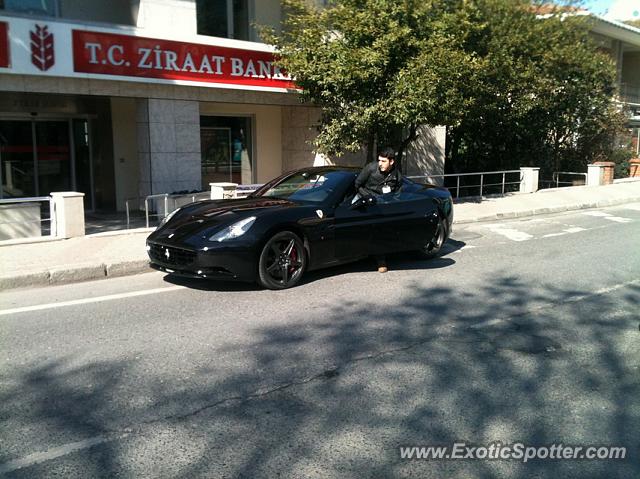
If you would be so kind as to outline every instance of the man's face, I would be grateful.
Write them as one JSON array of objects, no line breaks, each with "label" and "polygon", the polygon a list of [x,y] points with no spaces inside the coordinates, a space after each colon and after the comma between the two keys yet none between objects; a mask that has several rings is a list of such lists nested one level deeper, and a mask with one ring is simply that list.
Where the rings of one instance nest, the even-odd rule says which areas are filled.
[{"label": "man's face", "polygon": [[382,156],[378,156],[378,166],[380,171],[384,173],[384,172],[388,172],[392,167],[394,163],[393,159],[386,158]]}]

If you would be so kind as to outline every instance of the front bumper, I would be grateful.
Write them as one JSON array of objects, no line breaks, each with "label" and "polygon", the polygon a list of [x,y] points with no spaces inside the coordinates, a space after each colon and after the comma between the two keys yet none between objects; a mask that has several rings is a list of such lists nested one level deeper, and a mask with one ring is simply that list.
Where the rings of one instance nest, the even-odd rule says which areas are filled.
[{"label": "front bumper", "polygon": [[257,257],[254,249],[247,245],[213,245],[206,250],[186,247],[182,245],[178,246],[162,242],[147,240],[147,250],[152,268],[168,273],[195,278],[236,280],[241,281],[255,281],[257,273]]}]

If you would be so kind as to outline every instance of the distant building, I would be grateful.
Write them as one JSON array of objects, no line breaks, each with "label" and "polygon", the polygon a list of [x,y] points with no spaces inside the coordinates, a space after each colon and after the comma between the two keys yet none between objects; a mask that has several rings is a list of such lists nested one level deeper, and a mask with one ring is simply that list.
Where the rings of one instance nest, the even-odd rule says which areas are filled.
[{"label": "distant building", "polygon": [[635,150],[636,154],[640,155],[640,39],[640,29],[617,21],[608,20],[600,17],[594,17],[594,22],[591,31],[592,35],[602,49],[610,54],[615,62],[617,70],[617,83],[619,91],[619,96],[616,100],[628,113],[627,123],[629,139]]}]

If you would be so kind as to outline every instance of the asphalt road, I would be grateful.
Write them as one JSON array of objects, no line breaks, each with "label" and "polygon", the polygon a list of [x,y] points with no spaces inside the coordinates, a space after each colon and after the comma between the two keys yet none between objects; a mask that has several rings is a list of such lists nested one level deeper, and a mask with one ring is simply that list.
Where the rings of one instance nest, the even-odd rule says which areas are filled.
[{"label": "asphalt road", "polygon": [[[406,254],[389,258],[390,273],[379,275],[372,260],[309,274],[302,286],[281,292],[264,291],[249,285],[176,280],[157,273],[71,285],[0,293],[0,477],[427,477],[640,477],[640,203],[603,209],[457,227],[443,257],[423,263]],[[398,447],[460,444],[487,446],[491,444],[626,446],[625,460],[404,460]]]}]

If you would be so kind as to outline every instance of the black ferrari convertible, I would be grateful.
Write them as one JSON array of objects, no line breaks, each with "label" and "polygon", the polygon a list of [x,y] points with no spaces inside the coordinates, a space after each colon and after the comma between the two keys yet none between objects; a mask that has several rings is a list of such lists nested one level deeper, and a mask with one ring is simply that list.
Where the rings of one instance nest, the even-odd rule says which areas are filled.
[{"label": "black ferrari convertible", "polygon": [[305,271],[327,267],[373,255],[415,250],[425,257],[436,256],[449,236],[453,219],[452,197],[447,189],[415,183],[405,178],[399,192],[355,199],[354,181],[360,170],[343,167],[313,167],[287,173],[266,184],[247,198],[203,201],[179,208],[167,216],[147,240],[147,249],[153,268],[169,273],[197,278],[255,281],[268,289],[282,289],[297,285]]}]

